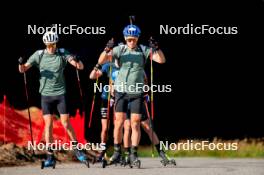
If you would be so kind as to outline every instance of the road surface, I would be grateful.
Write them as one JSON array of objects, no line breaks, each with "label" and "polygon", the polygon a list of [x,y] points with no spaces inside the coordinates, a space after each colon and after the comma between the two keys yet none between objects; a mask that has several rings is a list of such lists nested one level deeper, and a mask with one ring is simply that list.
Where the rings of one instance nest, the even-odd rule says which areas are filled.
[{"label": "road surface", "polygon": [[170,166],[163,167],[160,162],[158,158],[141,158],[142,164],[141,169],[117,166],[109,166],[105,168],[106,169],[101,168],[101,164],[97,163],[93,165],[91,164],[89,170],[84,164],[76,163],[57,163],[56,169],[48,168],[41,170],[39,165],[32,165],[13,167],[4,167],[0,168],[0,175],[66,175],[143,175],[208,175],[264,175],[264,159],[230,159],[208,158],[176,158],[177,165],[176,167]]}]

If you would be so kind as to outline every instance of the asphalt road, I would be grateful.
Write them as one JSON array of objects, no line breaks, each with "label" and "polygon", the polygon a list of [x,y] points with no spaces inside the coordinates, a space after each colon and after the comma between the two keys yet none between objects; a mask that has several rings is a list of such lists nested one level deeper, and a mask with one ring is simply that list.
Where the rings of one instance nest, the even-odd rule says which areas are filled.
[{"label": "asphalt road", "polygon": [[176,158],[177,165],[176,167],[170,166],[163,167],[160,162],[158,158],[141,158],[142,164],[141,169],[117,166],[114,165],[106,167],[105,169],[101,168],[101,164],[97,163],[93,165],[91,164],[89,170],[84,164],[78,163],[58,163],[55,169],[50,168],[42,169],[37,165],[32,165],[13,167],[4,167],[0,168],[0,175],[50,175],[48,174],[57,175],[120,175],[183,175],[248,175],[264,175],[264,159],[229,159],[207,158]]}]

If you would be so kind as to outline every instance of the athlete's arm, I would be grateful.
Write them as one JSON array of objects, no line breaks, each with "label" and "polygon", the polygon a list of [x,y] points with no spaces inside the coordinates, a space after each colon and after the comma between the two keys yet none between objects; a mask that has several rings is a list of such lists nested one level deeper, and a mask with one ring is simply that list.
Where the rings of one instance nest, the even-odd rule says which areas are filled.
[{"label": "athlete's arm", "polygon": [[102,65],[103,64],[109,61],[111,56],[105,51],[103,51],[100,55],[99,59],[98,60],[98,64]]}]

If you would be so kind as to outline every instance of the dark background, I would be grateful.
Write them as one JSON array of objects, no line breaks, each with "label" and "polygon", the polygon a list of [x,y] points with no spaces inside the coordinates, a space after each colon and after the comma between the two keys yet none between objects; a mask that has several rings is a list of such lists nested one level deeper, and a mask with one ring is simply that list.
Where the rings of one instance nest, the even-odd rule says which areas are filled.
[{"label": "dark background", "polygon": [[[173,141],[184,138],[207,138],[211,139],[215,137],[229,139],[264,136],[263,125],[263,96],[262,89],[263,73],[260,62],[263,51],[263,4],[262,0],[257,6],[240,2],[215,2],[195,3],[191,2],[161,3],[152,2],[144,5],[134,1],[119,8],[110,2],[97,4],[66,3],[62,4],[41,4],[34,7],[25,7],[11,10],[2,14],[3,33],[2,37],[5,50],[2,58],[0,100],[6,94],[10,105],[18,109],[26,108],[26,100],[23,81],[23,75],[18,73],[17,66],[17,59],[21,56],[28,58],[35,50],[44,48],[42,41],[42,35],[27,35],[27,25],[49,26],[55,23],[63,26],[74,24],[81,26],[106,26],[106,35],[60,35],[59,47],[63,47],[71,52],[80,56],[85,65],[85,70],[80,72],[82,89],[84,93],[84,101],[87,125],[92,98],[93,81],[89,80],[88,76],[108,40],[113,37],[117,43],[123,41],[122,30],[129,23],[128,15],[136,15],[136,24],[141,28],[142,32],[139,43],[146,44],[148,39],[151,35],[158,40],[168,62],[162,65],[154,64],[154,83],[159,84],[172,84],[172,93],[154,93],[155,111],[155,129],[162,141],[166,139]],[[188,24],[200,25],[207,24],[211,26],[238,26],[238,35],[159,35],[159,28],[160,24],[174,26],[184,26]],[[68,65],[65,72],[71,113],[81,106],[75,69]],[[40,97],[38,93],[38,69],[32,69],[27,73],[30,105],[40,106]],[[87,128],[86,137],[90,140],[98,140],[100,136],[99,105],[98,96],[91,130]],[[145,67],[149,76],[149,62]]]}]

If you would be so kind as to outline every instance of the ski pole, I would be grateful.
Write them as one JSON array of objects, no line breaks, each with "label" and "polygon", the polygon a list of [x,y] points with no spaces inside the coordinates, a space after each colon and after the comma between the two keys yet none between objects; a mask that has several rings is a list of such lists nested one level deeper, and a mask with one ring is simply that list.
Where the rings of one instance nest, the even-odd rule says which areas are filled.
[{"label": "ski pole", "polygon": [[[110,121],[110,102],[111,94],[111,90],[109,89],[108,96],[107,111],[107,127],[106,138],[108,138],[109,127],[110,123],[109,125]],[[112,86],[112,49],[110,50],[109,59],[109,88],[113,88],[112,87],[111,84]],[[111,39],[114,44],[114,38]],[[113,110],[113,114],[114,116],[114,112]]]},{"label": "ski pole", "polygon": [[[94,92],[92,103],[90,114],[89,120],[89,124],[88,127],[90,128],[91,127],[92,117],[93,112],[94,108],[95,98],[96,96],[96,92]],[[96,87],[98,84],[98,77],[97,75],[96,82]]]},{"label": "ski pole", "polygon": [[[150,79],[151,83],[151,88],[153,85],[153,58],[152,60],[153,54],[153,50],[151,47],[150,54],[151,66],[150,64],[151,68],[151,81]],[[151,89],[151,101],[150,99],[151,103],[151,115],[153,121],[154,119],[154,101],[153,100],[154,96],[152,88]]]},{"label": "ski pole", "polygon": [[133,25],[133,21],[135,21],[135,16],[129,16],[130,25]]},{"label": "ski pole", "polygon": [[3,101],[4,107],[4,143],[5,145],[6,137],[6,119],[5,121],[6,115],[6,95],[4,95],[4,103]]},{"label": "ski pole", "polygon": [[[75,66],[76,70],[76,73],[78,84],[79,91],[80,95],[80,99],[82,108],[82,117],[86,116],[85,115],[84,105],[83,100],[83,94],[80,81],[79,71],[77,67],[77,65]],[[76,61],[78,61],[77,56],[75,56]]]},{"label": "ski pole", "polygon": [[148,102],[144,101],[145,108],[147,113],[147,115],[150,121],[150,126],[152,130],[151,135],[151,141],[152,153],[152,157],[154,157],[154,146],[153,141],[154,133],[153,129],[154,130],[153,126],[153,122],[151,117],[150,114],[147,103]]},{"label": "ski pole", "polygon": [[[109,124],[110,118],[110,102],[111,94],[111,90],[109,89],[108,96],[107,111],[107,132],[106,137],[108,137]],[[110,56],[109,65],[110,63],[109,68],[109,88],[113,88],[112,87],[111,84],[112,86],[112,51],[110,51]]]},{"label": "ski pole", "polygon": [[[152,88],[151,89],[151,100],[150,98],[151,106],[151,119],[152,135],[152,139],[153,141],[153,137],[154,121],[154,105],[153,96],[154,96]],[[151,61],[150,68],[151,66],[150,71],[151,71],[150,74],[151,74],[150,81],[151,87],[153,87],[153,48],[150,48],[150,63]],[[154,146],[152,142],[152,157],[154,157]]]},{"label": "ski pole", "polygon": [[84,108],[83,99],[83,95],[80,82],[79,72],[77,68],[76,69],[76,73],[78,82],[78,86],[79,90],[81,103],[82,109],[82,117],[86,116],[85,115]]},{"label": "ski pole", "polygon": [[[33,136],[32,127],[31,116],[29,106],[29,98],[28,94],[27,83],[26,73],[25,70],[23,74],[24,76],[24,84],[26,97],[27,103],[27,108],[29,120],[30,132],[31,142],[33,145]],[[33,150],[33,156],[35,155],[34,148]],[[19,58],[23,59],[22,57]]]}]

